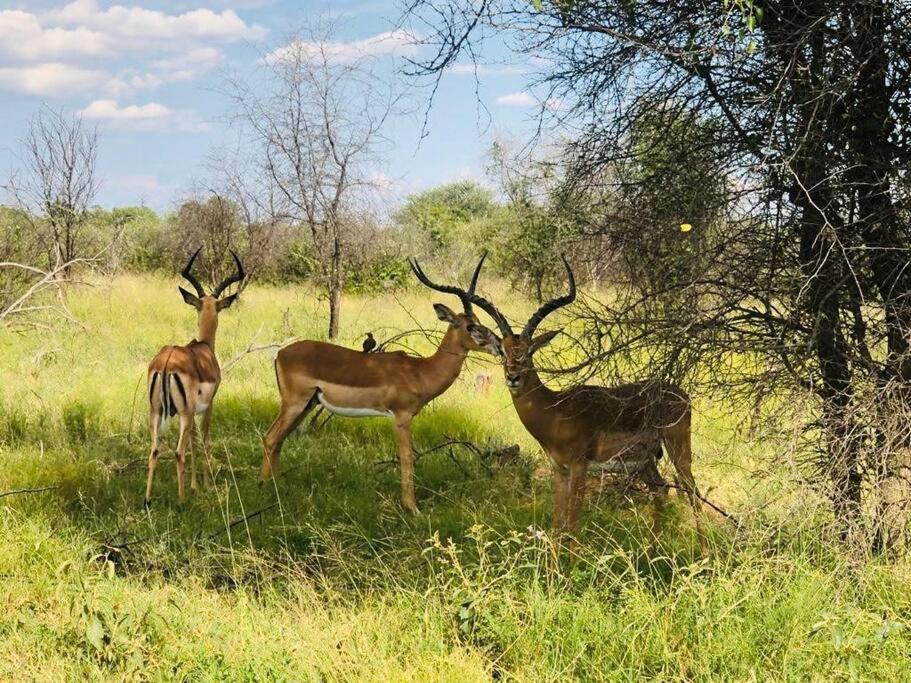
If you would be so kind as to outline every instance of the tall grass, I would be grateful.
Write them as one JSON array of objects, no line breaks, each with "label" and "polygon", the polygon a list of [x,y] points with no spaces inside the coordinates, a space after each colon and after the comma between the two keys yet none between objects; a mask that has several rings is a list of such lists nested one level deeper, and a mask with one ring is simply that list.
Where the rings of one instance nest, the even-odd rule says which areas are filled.
[{"label": "tall grass", "polygon": [[[416,447],[429,452],[417,461],[419,517],[408,517],[399,509],[392,426],[381,419],[332,420],[316,433],[294,435],[285,446],[281,475],[274,485],[259,486],[260,438],[278,408],[269,350],[244,355],[226,374],[216,402],[211,441],[217,462],[216,485],[178,506],[172,456],[159,465],[151,512],[141,509],[147,447],[144,366],[163,343],[187,341],[194,333],[194,312],[181,303],[170,281],[128,276],[73,292],[71,307],[83,327],[61,326],[42,333],[0,335],[3,381],[0,386],[0,490],[54,488],[0,498],[0,626],[0,679],[367,680],[897,680],[911,678],[911,597],[906,566],[853,561],[823,539],[821,503],[794,489],[770,463],[768,447],[736,439],[732,419],[715,406],[698,405],[694,470],[708,496],[737,513],[736,525],[706,512],[710,553],[700,553],[689,509],[674,498],[656,529],[646,496],[594,485],[579,542],[570,553],[557,553],[549,536],[550,493],[545,461],[516,418],[497,368],[480,358],[471,361],[457,384],[415,420]],[[258,344],[294,336],[318,338],[324,326],[323,308],[308,289],[252,287],[221,319],[216,350],[223,362]],[[354,345],[367,329],[383,338],[420,324],[440,333],[428,295],[416,294],[345,300],[343,342]],[[469,440],[491,451],[516,442],[523,451],[517,460],[480,459],[458,446],[430,451],[448,437]],[[489,394],[478,393],[474,376],[488,371],[495,377]],[[430,339],[411,338],[415,351],[430,352]]]}]

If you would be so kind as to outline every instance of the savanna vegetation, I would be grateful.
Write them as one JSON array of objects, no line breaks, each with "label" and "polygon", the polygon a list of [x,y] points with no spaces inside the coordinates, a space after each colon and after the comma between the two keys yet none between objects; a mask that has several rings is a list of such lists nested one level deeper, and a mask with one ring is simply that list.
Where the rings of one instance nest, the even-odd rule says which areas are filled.
[{"label": "savanna vegetation", "polygon": [[[167,209],[97,206],[96,155],[105,138],[78,116],[42,108],[26,127],[18,169],[3,187],[8,203],[0,208],[0,594],[0,679],[357,680],[910,680],[911,604],[907,555],[911,453],[911,286],[907,162],[911,154],[911,76],[907,13],[896,2],[728,2],[674,6],[656,0],[412,2],[401,17],[421,49],[392,79],[373,54],[337,59],[332,25],[317,24],[256,63],[253,84],[230,78],[223,88],[239,138],[236,150],[213,152],[211,169]],[[279,348],[297,339],[324,340],[355,349],[370,330],[386,350],[429,355],[446,330],[436,302],[459,305],[419,285],[407,261],[416,257],[439,281],[466,286],[483,248],[489,258],[478,290],[520,326],[532,310],[568,288],[563,258],[579,282],[579,296],[540,326],[559,334],[533,358],[550,387],[679,384],[693,399],[693,470],[704,500],[696,513],[672,485],[663,512],[642,482],[591,468],[582,527],[554,533],[551,462],[519,420],[497,358],[473,353],[457,381],[414,420],[418,516],[400,506],[394,426],[382,418],[347,420],[318,411],[284,446],[280,476],[259,481],[263,436],[280,407],[273,361]],[[490,42],[522,65],[541,108],[536,144],[499,138],[486,153],[486,182],[456,181],[390,201],[374,171],[389,150],[388,122],[414,115],[411,84],[437,85],[451,67],[480,60]],[[223,375],[211,428],[215,485],[178,501],[174,471],[175,428],[167,431],[151,509],[141,504],[149,450],[147,363],[163,345],[191,340],[196,318],[174,289],[178,272],[201,246],[193,271],[209,286],[225,278],[239,255],[247,273],[220,319],[216,348]],[[483,317],[476,321],[507,337],[509,322]]]},{"label": "savanna vegetation", "polygon": [[[145,366],[162,341],[191,336],[194,315],[173,290],[174,278],[129,275],[95,280],[69,297],[69,309],[81,324],[25,335],[7,329],[0,338],[3,365],[0,492],[46,488],[0,498],[0,589],[5,610],[0,618],[0,677],[6,679],[491,680],[892,679],[906,678],[911,614],[905,565],[850,559],[841,547],[825,540],[826,500],[808,496],[761,439],[737,432],[738,419],[710,401],[697,402],[694,469],[706,496],[736,516],[733,521],[705,512],[710,553],[700,553],[686,500],[672,496],[660,533],[653,533],[648,496],[594,479],[579,543],[570,554],[557,554],[549,529],[551,495],[547,464],[514,414],[498,368],[477,355],[458,382],[415,420],[419,516],[406,515],[399,506],[392,428],[385,419],[332,419],[312,433],[294,435],[285,446],[281,478],[260,487],[261,436],[278,409],[270,351],[243,352],[275,338],[323,336],[327,314],[308,285],[249,285],[236,306],[222,314],[217,350],[226,371],[212,427],[216,485],[177,504],[171,425],[156,482],[156,499],[149,513],[141,507],[147,455]],[[430,306],[440,298],[424,292],[350,296],[340,341],[354,346],[366,328],[383,337],[421,322],[431,338],[442,333]],[[427,354],[432,341],[417,333],[406,340],[408,347]],[[477,377],[489,372],[494,380],[488,393]],[[491,298],[505,294],[505,283],[485,290]]]}]

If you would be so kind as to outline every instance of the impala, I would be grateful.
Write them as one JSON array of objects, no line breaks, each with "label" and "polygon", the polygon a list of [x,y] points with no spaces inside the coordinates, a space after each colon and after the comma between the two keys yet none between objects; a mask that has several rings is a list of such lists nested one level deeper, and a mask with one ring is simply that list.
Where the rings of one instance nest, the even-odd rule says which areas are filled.
[{"label": "impala", "polygon": [[604,463],[607,468],[638,474],[650,489],[666,492],[667,488],[657,468],[662,443],[678,474],[680,485],[687,493],[694,508],[698,507],[698,493],[691,469],[691,410],[689,396],[677,386],[662,382],[640,382],[613,387],[579,386],[561,391],[552,390],[542,383],[533,363],[534,353],[551,341],[560,331],[549,331],[535,337],[535,330],[548,315],[576,300],[576,286],[573,272],[564,258],[569,284],[569,293],[545,303],[533,314],[519,334],[515,334],[505,316],[490,302],[474,294],[471,301],[492,317],[502,333],[502,339],[481,329],[475,338],[479,345],[492,344],[487,351],[502,357],[506,382],[520,420],[549,456],[553,464],[554,482],[554,527],[571,532],[577,526],[584,498],[589,463]]},{"label": "impala", "polygon": [[181,274],[195,288],[195,295],[178,286],[178,290],[186,303],[198,311],[198,329],[196,338],[184,346],[164,346],[148,365],[151,443],[145,499],[146,507],[150,504],[153,478],[159,455],[159,436],[161,428],[168,418],[178,416],[180,427],[176,461],[179,500],[184,500],[184,470],[186,450],[189,444],[191,457],[191,490],[197,489],[195,457],[192,441],[195,415],[202,413],[202,428],[204,463],[204,483],[208,485],[211,474],[208,445],[208,438],[214,398],[220,383],[220,369],[214,350],[219,313],[233,304],[237,298],[237,293],[221,298],[222,293],[232,284],[242,282],[245,276],[242,263],[235,253],[231,252],[236,265],[236,273],[221,282],[208,296],[192,272],[194,262],[202,247],[191,256]]},{"label": "impala", "polygon": [[414,357],[400,351],[366,353],[319,341],[299,341],[281,349],[276,357],[275,370],[281,401],[280,413],[264,436],[264,453],[261,473],[264,481],[277,469],[282,443],[313,407],[319,404],[332,413],[348,417],[377,416],[391,417],[394,421],[401,478],[401,504],[410,512],[417,512],[413,480],[414,461],[411,431],[412,420],[426,404],[447,390],[458,376],[468,353],[494,348],[492,332],[480,324],[472,309],[471,303],[481,264],[476,269],[467,291],[456,287],[435,284],[426,276],[416,260],[409,263],[417,278],[426,286],[436,291],[457,296],[463,304],[464,313],[456,313],[440,302],[433,305],[439,320],[450,324],[435,353],[428,357]]}]

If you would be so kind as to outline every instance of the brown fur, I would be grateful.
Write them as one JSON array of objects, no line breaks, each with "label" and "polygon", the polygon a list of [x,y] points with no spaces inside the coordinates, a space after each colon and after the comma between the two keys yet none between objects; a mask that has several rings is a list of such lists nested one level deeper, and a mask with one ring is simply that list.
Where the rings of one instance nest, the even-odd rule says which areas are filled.
[{"label": "brown fur", "polygon": [[[637,383],[608,388],[588,385],[575,387],[562,391],[553,391],[542,383],[534,367],[533,353],[552,339],[556,332],[550,332],[531,340],[524,335],[508,335],[499,341],[504,359],[504,372],[518,417],[552,460],[554,476],[554,527],[560,530],[572,531],[577,527],[585,495],[588,465],[592,462],[602,462],[624,455],[639,455],[648,461],[640,475],[648,486],[662,495],[667,491],[654,457],[663,444],[694,507],[698,508],[698,493],[691,469],[691,409],[689,396],[680,388],[668,383]],[[656,499],[656,516],[662,504]]]},{"label": "brown fur", "polygon": [[410,422],[425,405],[448,389],[458,376],[469,351],[481,351],[487,348],[475,342],[468,328],[478,328],[476,335],[493,334],[480,325],[474,315],[454,312],[436,303],[437,316],[450,324],[435,354],[429,357],[414,357],[401,352],[364,353],[332,344],[316,341],[300,341],[282,349],[276,357],[276,376],[281,399],[280,413],[264,436],[263,479],[267,479],[276,471],[283,442],[318,402],[318,393],[329,404],[346,409],[367,410],[388,413],[394,419],[401,474],[401,502],[407,510],[417,512],[413,480],[413,451]]},{"label": "brown fur", "polygon": [[198,310],[198,337],[185,346],[164,346],[153,359],[148,366],[148,381],[150,405],[149,424],[152,444],[149,457],[145,504],[150,505],[153,479],[159,456],[160,430],[165,420],[173,414],[179,419],[179,433],[177,453],[178,498],[184,501],[184,472],[186,450],[190,449],[191,489],[196,491],[197,481],[194,444],[195,418],[198,408],[202,408],[202,433],[204,464],[203,483],[208,486],[211,476],[211,463],[209,455],[209,431],[215,395],[220,384],[220,369],[214,350],[219,312],[233,303],[235,295],[218,300],[211,296],[196,297],[181,289],[185,301]]}]

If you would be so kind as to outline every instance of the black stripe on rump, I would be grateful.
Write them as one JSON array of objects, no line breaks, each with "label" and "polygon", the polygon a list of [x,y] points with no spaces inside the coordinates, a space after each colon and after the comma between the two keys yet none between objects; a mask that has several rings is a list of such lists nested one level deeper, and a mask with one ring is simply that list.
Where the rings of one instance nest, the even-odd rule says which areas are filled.
[{"label": "black stripe on rump", "polygon": [[152,405],[154,394],[155,388],[158,377],[158,371],[152,373],[152,377],[149,388],[149,401]]},{"label": "black stripe on rump", "polygon": [[172,400],[170,394],[170,374],[165,370],[163,377],[163,414],[167,417],[171,417],[174,413]]},{"label": "black stripe on rump", "polygon": [[[188,405],[186,393],[183,383],[178,374],[174,374],[173,378],[176,384],[178,390],[181,396],[182,402],[184,407],[187,407]],[[175,409],[175,415],[176,413],[176,407]]]}]

